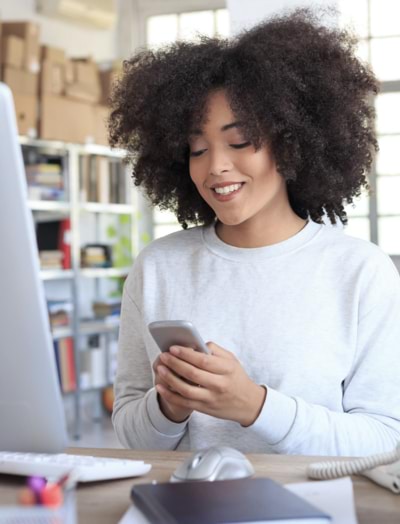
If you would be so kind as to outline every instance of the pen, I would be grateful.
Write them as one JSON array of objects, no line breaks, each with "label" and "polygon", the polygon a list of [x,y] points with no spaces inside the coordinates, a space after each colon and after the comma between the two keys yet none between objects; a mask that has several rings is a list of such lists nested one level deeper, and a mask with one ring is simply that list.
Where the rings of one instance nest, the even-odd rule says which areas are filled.
[{"label": "pen", "polygon": [[18,498],[20,504],[25,505],[42,505],[51,508],[56,508],[61,506],[63,502],[63,488],[70,489],[75,483],[75,477],[72,471],[62,475],[56,482],[51,482],[47,479],[43,477],[29,477],[27,480],[27,486],[20,491]]}]

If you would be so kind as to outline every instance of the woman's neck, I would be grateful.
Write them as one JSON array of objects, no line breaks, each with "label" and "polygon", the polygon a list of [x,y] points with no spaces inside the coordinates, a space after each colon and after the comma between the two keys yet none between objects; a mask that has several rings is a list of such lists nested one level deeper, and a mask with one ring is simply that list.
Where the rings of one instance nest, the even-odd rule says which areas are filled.
[{"label": "woman's neck", "polygon": [[224,242],[235,247],[244,248],[253,248],[262,247],[278,243],[288,239],[295,235],[305,227],[307,220],[302,219],[292,211],[284,220],[272,220],[260,222],[255,222],[250,220],[238,225],[226,225],[217,220],[216,227],[216,232],[219,238]]}]

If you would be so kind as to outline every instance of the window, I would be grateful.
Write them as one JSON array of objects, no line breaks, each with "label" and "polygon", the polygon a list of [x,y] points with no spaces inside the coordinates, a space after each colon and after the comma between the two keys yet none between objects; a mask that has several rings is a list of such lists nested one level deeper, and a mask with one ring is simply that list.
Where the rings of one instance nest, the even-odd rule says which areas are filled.
[{"label": "window", "polygon": [[[198,39],[199,34],[211,37],[218,35],[222,37],[229,37],[229,14],[227,9],[217,9],[215,10],[207,10],[158,15],[148,17],[146,27],[146,41],[148,47],[156,48],[169,43],[179,40],[192,41]],[[155,239],[181,229],[173,213],[161,210],[156,208],[153,214],[153,224],[154,226],[153,233]]]},{"label": "window", "polygon": [[187,40],[192,41],[197,39],[199,34],[211,37],[218,35],[225,37],[229,36],[229,15],[227,9],[219,9],[215,10],[205,10],[153,16],[148,17],[147,21],[146,36],[147,47],[156,47],[173,42],[177,40]]},{"label": "window", "polygon": [[368,239],[380,245],[382,249],[391,255],[400,255],[400,156],[398,152],[400,148],[400,63],[398,59],[400,52],[400,2],[396,0],[338,0],[341,18],[340,23],[351,27],[360,39],[358,54],[361,59],[370,63],[381,84],[375,107],[377,116],[376,127],[380,149],[370,179],[370,184],[374,191],[370,197],[366,196],[353,208],[347,209],[349,216],[348,233]]}]

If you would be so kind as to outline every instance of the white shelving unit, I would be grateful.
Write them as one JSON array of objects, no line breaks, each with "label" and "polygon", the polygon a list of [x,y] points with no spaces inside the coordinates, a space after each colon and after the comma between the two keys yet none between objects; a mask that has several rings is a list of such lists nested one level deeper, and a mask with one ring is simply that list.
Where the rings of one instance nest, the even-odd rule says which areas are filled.
[{"label": "white shelving unit", "polygon": [[[119,328],[118,323],[98,320],[85,320],[84,310],[88,284],[94,290],[92,295],[95,300],[101,299],[101,287],[112,279],[126,277],[136,254],[152,237],[152,212],[144,199],[133,185],[128,190],[131,194],[127,196],[127,203],[83,202],[80,184],[80,160],[83,155],[105,157],[111,162],[122,162],[124,152],[97,145],[82,145],[20,137],[20,143],[25,154],[29,154],[29,148],[45,156],[59,157],[63,167],[64,182],[67,189],[64,201],[28,200],[29,206],[32,211],[35,221],[70,219],[71,269],[44,269],[40,272],[47,293],[47,286],[67,287],[69,291],[69,299],[73,304],[72,321],[70,326],[54,328],[52,334],[55,342],[65,338],[73,338],[76,385],[75,391],[64,394],[74,398],[74,437],[79,439],[81,432],[81,418],[82,394],[87,391],[100,391],[110,383],[81,388],[80,380],[80,365],[83,341],[91,335],[100,335],[106,339],[106,377],[109,377],[108,362],[108,346],[110,337],[116,337]],[[101,231],[101,223],[104,217],[117,220],[122,215],[129,216],[130,228],[130,259],[128,264],[121,267],[81,267],[81,247],[85,242],[100,243]],[[85,231],[85,221],[91,223],[91,229]],[[125,176],[129,179],[128,169]]]},{"label": "white shelving unit", "polygon": [[105,278],[126,277],[131,267],[124,267],[122,268],[81,268],[79,271],[80,275],[87,278]]}]

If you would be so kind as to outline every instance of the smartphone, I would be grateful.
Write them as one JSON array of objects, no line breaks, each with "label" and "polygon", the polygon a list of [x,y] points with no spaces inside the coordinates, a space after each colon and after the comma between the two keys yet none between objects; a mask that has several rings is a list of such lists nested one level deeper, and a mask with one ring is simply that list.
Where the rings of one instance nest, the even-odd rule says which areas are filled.
[{"label": "smartphone", "polygon": [[190,347],[200,352],[210,354],[210,351],[202,339],[200,335],[194,326],[190,321],[182,320],[174,320],[172,321],[159,321],[153,322],[148,325],[149,330],[153,338],[162,352],[169,351],[169,348],[173,345],[178,345],[186,347]]}]

